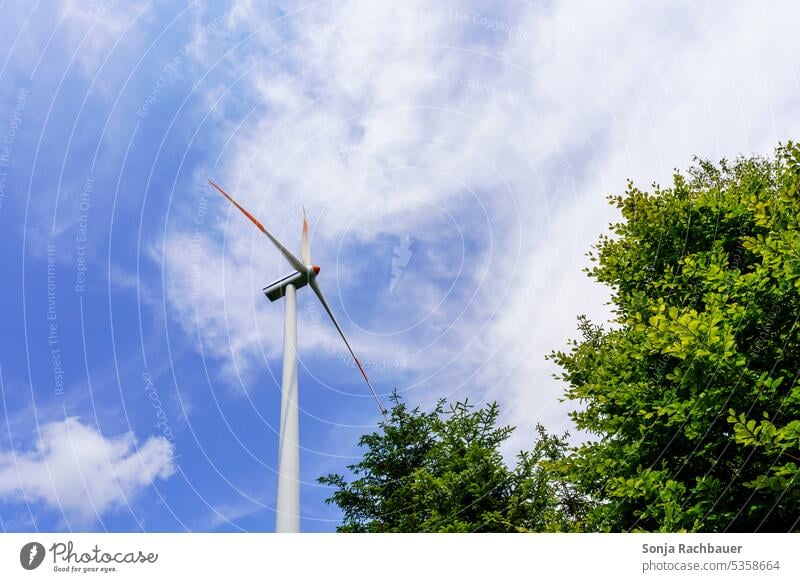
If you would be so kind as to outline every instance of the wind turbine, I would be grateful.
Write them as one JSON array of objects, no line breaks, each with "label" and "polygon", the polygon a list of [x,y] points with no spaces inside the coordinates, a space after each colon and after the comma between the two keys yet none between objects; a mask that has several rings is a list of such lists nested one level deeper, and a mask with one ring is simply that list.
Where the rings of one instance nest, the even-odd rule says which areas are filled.
[{"label": "wind turbine", "polygon": [[321,268],[313,264],[311,258],[308,225],[304,211],[301,245],[301,261],[270,233],[263,224],[231,197],[226,191],[209,179],[209,183],[241,211],[277,248],[295,271],[264,288],[263,292],[272,302],[285,297],[284,346],[281,391],[281,408],[279,442],[279,461],[276,512],[276,533],[295,533],[300,531],[299,423],[298,402],[297,349],[297,326],[296,291],[307,285],[312,289],[333,323],[358,367],[372,394],[382,414],[386,417],[386,412],[362,365],[353,350],[331,309],[316,279]]}]

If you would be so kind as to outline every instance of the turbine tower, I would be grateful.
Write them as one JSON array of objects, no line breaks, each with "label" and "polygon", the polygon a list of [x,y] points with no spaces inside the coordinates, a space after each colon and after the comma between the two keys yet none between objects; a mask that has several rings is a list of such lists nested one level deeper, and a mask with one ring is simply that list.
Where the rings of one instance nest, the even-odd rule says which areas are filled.
[{"label": "turbine tower", "polygon": [[295,271],[264,288],[263,293],[273,302],[284,297],[284,346],[281,391],[281,408],[279,442],[279,458],[276,515],[276,533],[295,533],[300,531],[300,483],[297,351],[297,290],[308,285],[312,289],[330,318],[358,367],[371,392],[382,414],[386,413],[366,373],[334,315],[316,279],[321,269],[311,261],[308,227],[304,209],[301,245],[301,261],[270,233],[261,222],[240,205],[218,185],[209,179],[209,183],[241,211],[275,246]]}]

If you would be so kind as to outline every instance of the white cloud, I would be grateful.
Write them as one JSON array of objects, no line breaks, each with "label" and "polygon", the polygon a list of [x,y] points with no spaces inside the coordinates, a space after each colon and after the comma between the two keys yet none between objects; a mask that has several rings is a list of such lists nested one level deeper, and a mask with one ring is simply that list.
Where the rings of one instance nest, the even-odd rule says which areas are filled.
[{"label": "white cloud", "polygon": [[73,56],[87,75],[94,75],[113,49],[130,31],[142,17],[150,12],[150,3],[140,0],[121,2],[117,0],[97,0],[90,2],[83,2],[79,0],[62,0],[58,8],[60,24],[63,22],[67,37],[67,50],[73,51]]},{"label": "white cloud", "polygon": [[247,517],[264,510],[269,506],[260,502],[246,501],[222,504],[213,507],[206,518],[193,528],[196,531],[210,531],[224,525],[233,527],[242,531],[246,531],[236,524],[237,520]]},{"label": "white cloud", "polygon": [[25,451],[15,450],[0,452],[0,498],[10,500],[40,502],[52,509],[60,512],[69,520],[85,523],[99,518],[107,511],[115,507],[128,506],[136,495],[152,484],[157,479],[165,479],[175,472],[171,445],[164,437],[151,437],[139,446],[133,434],[129,433],[116,437],[105,437],[93,427],[83,424],[73,416],[60,421],[51,422],[41,426],[38,440],[32,450]]},{"label": "white cloud", "polygon": [[[355,1],[331,3],[301,11],[249,40],[219,66],[227,73],[229,93],[220,93],[218,76],[206,89],[225,145],[218,177],[291,246],[297,248],[300,201],[311,210],[315,258],[323,267],[322,283],[335,298],[337,280],[353,315],[343,317],[356,345],[370,358],[401,357],[409,361],[405,388],[425,387],[412,397],[473,394],[504,402],[508,420],[523,427],[520,439],[529,437],[536,420],[555,426],[565,420],[565,405],[557,403],[563,388],[549,378],[552,368],[542,357],[574,334],[577,313],[605,319],[608,292],[581,273],[587,250],[615,215],[603,197],[623,190],[628,177],[643,185],[668,181],[674,168],[687,166],[693,154],[716,159],[741,153],[769,153],[777,141],[798,136],[798,56],[789,43],[799,10],[789,1],[770,5],[697,3],[629,4],[572,3],[500,11],[486,3],[457,2],[433,11],[424,3],[406,3],[401,7]],[[266,273],[280,274],[277,256],[238,215],[216,221],[202,236],[204,255],[219,277],[203,279],[202,300],[185,305],[191,233],[174,229],[165,250],[170,306],[186,328],[212,339],[209,354],[234,358],[240,365],[280,351],[280,309],[266,309],[257,293]],[[421,242],[403,277],[420,283],[418,301],[398,302],[389,294],[351,300],[359,277],[376,276],[354,261],[369,257],[390,271],[393,245],[406,233]],[[248,118],[233,117],[232,96],[248,101]],[[273,31],[288,28],[297,41],[281,47]],[[304,351],[325,343],[300,332]],[[440,306],[436,287],[422,285],[433,277],[449,300]],[[408,332],[385,333],[389,321]],[[250,22],[259,22],[257,7],[250,5]],[[226,255],[215,251],[224,232]],[[465,255],[461,270],[441,268],[458,262]]]}]

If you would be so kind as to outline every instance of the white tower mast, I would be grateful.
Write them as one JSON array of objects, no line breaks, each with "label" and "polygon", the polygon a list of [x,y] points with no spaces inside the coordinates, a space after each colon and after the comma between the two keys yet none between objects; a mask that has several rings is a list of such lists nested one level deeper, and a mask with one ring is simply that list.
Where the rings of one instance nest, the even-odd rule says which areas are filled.
[{"label": "white tower mast", "polygon": [[281,397],[280,435],[276,515],[276,533],[298,533],[300,529],[300,473],[299,450],[298,368],[297,363],[297,317],[296,290],[294,285],[290,284],[285,287],[284,345]]},{"label": "white tower mast", "polygon": [[210,184],[240,210],[276,247],[295,271],[263,289],[264,293],[271,302],[285,297],[284,347],[282,381],[278,479],[276,513],[276,531],[280,533],[295,533],[300,531],[299,411],[298,404],[297,347],[297,314],[296,291],[306,285],[310,286],[328,315],[358,367],[384,417],[386,413],[362,365],[356,356],[323,293],[316,279],[321,267],[313,265],[311,258],[308,225],[304,215],[301,248],[302,260],[298,258],[273,236],[261,222],[240,205],[217,184],[210,180]]}]

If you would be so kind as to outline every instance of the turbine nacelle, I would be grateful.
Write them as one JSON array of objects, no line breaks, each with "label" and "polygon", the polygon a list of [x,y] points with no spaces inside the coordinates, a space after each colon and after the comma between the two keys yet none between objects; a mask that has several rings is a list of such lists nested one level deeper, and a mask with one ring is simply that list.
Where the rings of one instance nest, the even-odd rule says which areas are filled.
[{"label": "turbine nacelle", "polygon": [[284,297],[286,292],[286,287],[291,284],[297,289],[304,287],[320,273],[320,266],[308,266],[305,272],[295,271],[281,278],[262,289],[267,298],[272,302],[276,301]]}]

